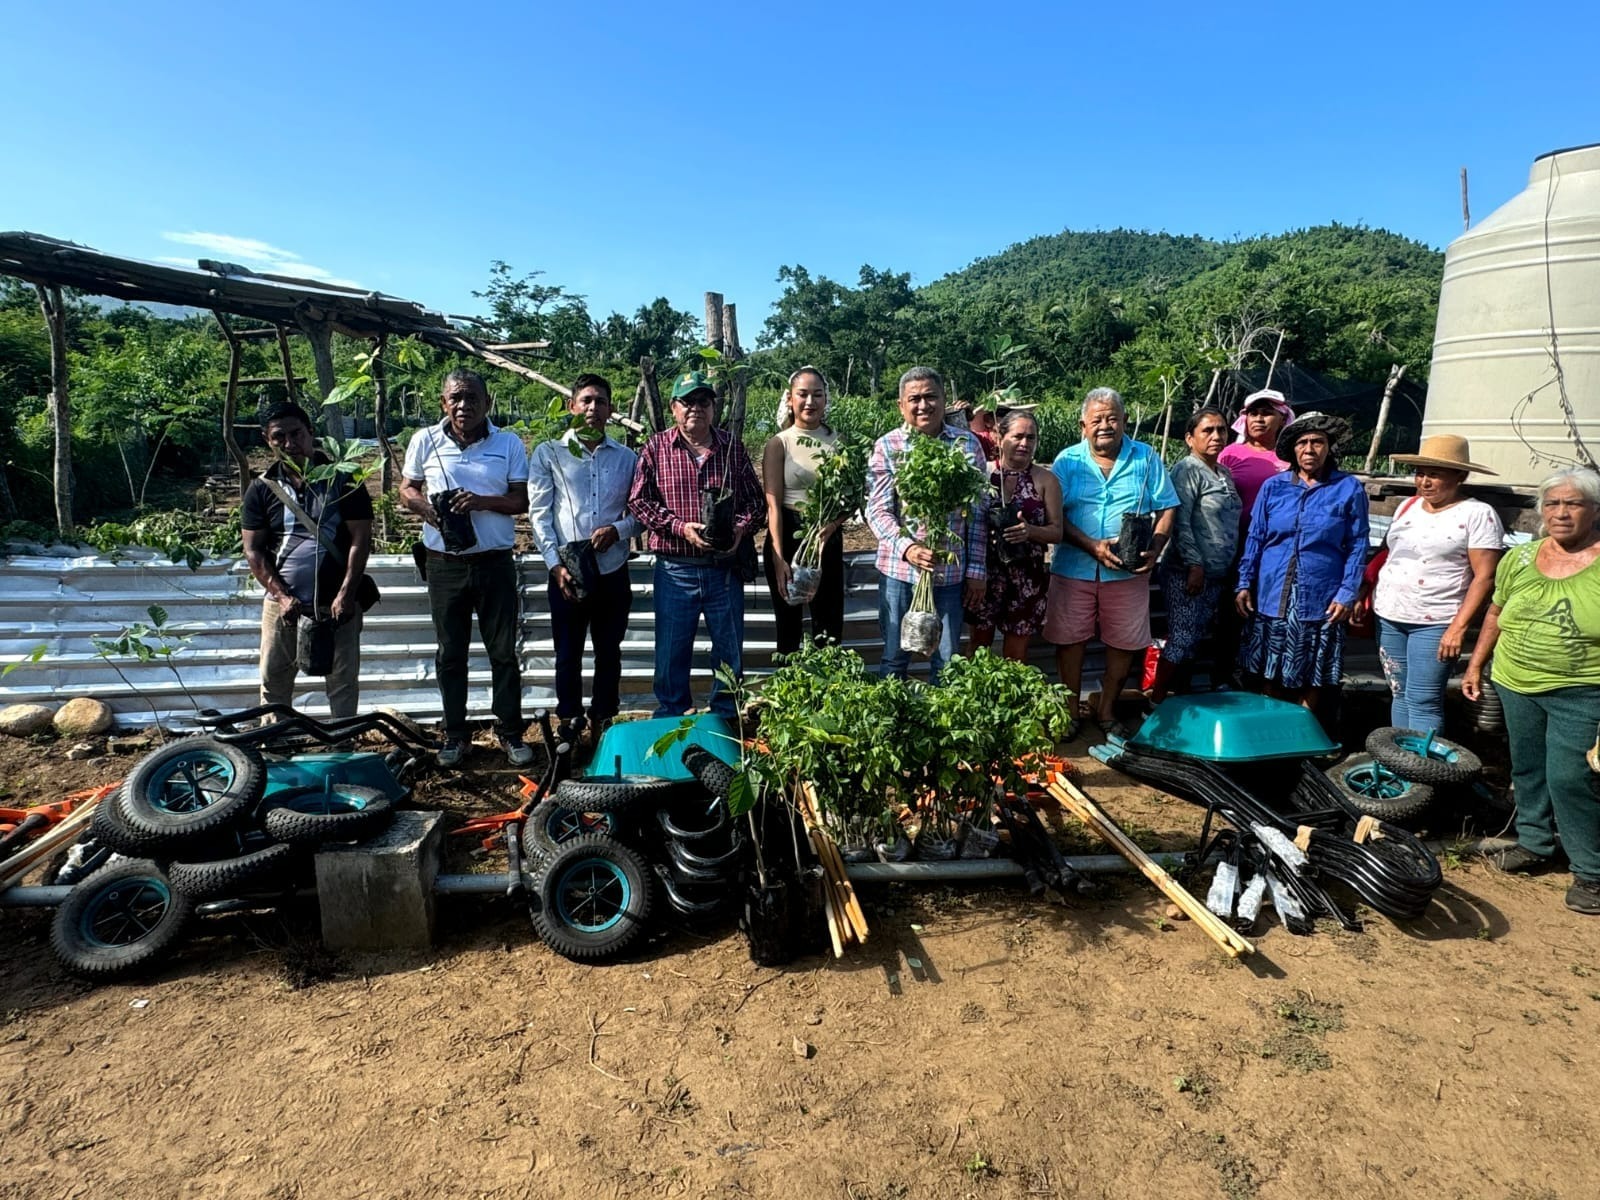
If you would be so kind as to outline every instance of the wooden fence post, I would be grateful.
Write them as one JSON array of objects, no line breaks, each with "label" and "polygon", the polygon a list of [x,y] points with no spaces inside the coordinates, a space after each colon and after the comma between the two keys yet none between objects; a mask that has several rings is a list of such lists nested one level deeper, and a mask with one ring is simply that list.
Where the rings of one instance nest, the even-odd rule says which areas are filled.
[{"label": "wooden fence post", "polygon": [[230,346],[230,363],[223,404],[222,421],[222,432],[225,446],[234,462],[240,478],[241,498],[250,481],[249,459],[236,440],[235,426],[237,413],[237,391],[241,362],[242,346],[225,313],[220,310],[214,310],[213,314],[225,339]]},{"label": "wooden fence post", "polygon": [[67,353],[64,306],[60,287],[36,285],[41,311],[47,324],[50,341],[52,386],[49,408],[54,439],[53,470],[53,487],[58,535],[65,541],[71,542],[74,536],[71,442],[71,417],[69,391],[69,364]]},{"label": "wooden fence post", "polygon": [[[394,487],[394,461],[393,448],[387,435],[388,397],[384,357],[387,341],[386,333],[375,338],[371,366],[374,388],[374,411],[375,435],[380,451],[380,486],[383,495],[388,496]],[[384,542],[389,541],[390,531],[386,510],[380,509],[377,515],[379,539]]]},{"label": "wooden fence post", "polygon": [[746,414],[746,384],[745,373],[738,365],[745,357],[738,340],[736,305],[729,302],[724,308],[723,323],[725,350],[725,360],[731,365],[728,373],[729,403],[726,427],[736,442],[742,443]]},{"label": "wooden fence post", "polygon": [[652,432],[660,432],[666,428],[666,420],[663,408],[663,404],[656,373],[656,364],[651,356],[645,354],[640,361],[641,385],[645,390],[646,408]]}]

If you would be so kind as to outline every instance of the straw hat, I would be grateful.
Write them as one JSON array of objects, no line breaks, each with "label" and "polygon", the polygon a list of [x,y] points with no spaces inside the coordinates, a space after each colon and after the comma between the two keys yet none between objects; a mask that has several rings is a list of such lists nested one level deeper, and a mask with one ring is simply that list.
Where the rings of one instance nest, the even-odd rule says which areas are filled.
[{"label": "straw hat", "polygon": [[1423,440],[1417,454],[1392,456],[1392,461],[1396,464],[1411,466],[1429,466],[1490,475],[1497,475],[1495,471],[1470,461],[1470,448],[1468,440],[1457,435],[1441,434],[1431,436]]}]

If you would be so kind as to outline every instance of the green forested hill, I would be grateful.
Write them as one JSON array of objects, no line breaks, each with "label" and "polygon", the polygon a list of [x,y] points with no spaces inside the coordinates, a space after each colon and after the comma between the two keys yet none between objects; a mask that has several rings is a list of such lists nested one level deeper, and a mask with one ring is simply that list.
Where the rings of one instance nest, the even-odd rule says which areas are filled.
[{"label": "green forested hill", "polygon": [[926,294],[954,300],[995,286],[1029,299],[1040,300],[1090,287],[1115,291],[1140,286],[1151,280],[1183,280],[1224,261],[1224,245],[1201,237],[1118,229],[1109,231],[1079,232],[1068,230],[1018,243],[999,253],[979,259],[927,286]]}]

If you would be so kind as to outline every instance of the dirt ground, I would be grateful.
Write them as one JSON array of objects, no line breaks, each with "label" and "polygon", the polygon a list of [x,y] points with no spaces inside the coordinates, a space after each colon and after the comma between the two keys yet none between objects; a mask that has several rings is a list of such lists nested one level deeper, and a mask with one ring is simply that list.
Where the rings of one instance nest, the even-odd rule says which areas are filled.
[{"label": "dirt ground", "polygon": [[[666,933],[629,963],[583,968],[536,943],[525,915],[498,901],[443,901],[437,950],[400,958],[331,957],[316,946],[314,912],[214,917],[177,960],[146,981],[91,988],[61,973],[49,956],[47,912],[0,910],[0,1197],[769,1197],[1262,1197],[1592,1197],[1600,1193],[1594,1082],[1600,1067],[1600,926],[1562,908],[1563,876],[1518,880],[1447,855],[1445,887],[1426,920],[1402,928],[1374,916],[1363,933],[1259,934],[1253,961],[1231,964],[1142,881],[1124,877],[1067,908],[1028,898],[1018,887],[867,890],[870,943],[839,961],[812,957],[782,971],[754,967],[732,926]],[[1073,744],[1083,786],[1148,845],[1192,845],[1197,810],[1099,768]],[[5,803],[32,802],[117,776],[129,760],[64,762],[62,746],[0,745]],[[430,792],[453,808],[492,811],[512,800],[503,774]]]}]

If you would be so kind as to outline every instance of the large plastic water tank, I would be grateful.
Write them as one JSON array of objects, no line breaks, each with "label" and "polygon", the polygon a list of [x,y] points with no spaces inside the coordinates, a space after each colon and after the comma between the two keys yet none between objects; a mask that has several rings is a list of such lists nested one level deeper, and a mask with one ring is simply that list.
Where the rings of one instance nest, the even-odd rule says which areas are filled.
[{"label": "large plastic water tank", "polygon": [[1422,434],[1453,433],[1469,438],[1474,459],[1500,473],[1496,483],[1534,484],[1557,466],[1585,460],[1579,446],[1586,446],[1591,460],[1600,458],[1600,144],[1548,154],[1535,160],[1527,188],[1447,248]]}]

